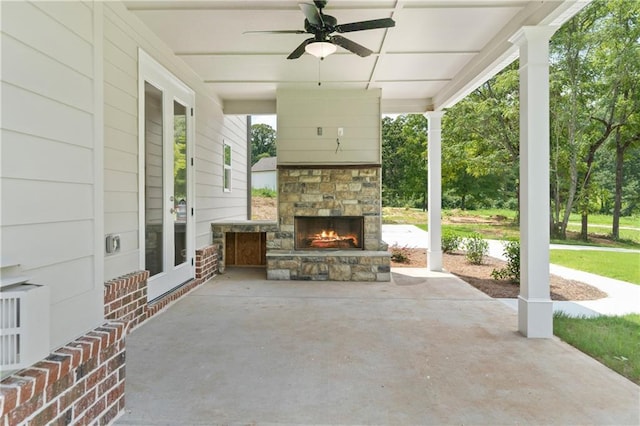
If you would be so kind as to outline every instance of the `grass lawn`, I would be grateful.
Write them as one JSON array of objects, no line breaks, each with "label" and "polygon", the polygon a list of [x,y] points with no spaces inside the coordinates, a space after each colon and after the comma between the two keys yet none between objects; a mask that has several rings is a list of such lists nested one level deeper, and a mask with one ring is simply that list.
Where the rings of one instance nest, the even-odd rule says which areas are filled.
[{"label": "grass lawn", "polygon": [[[490,239],[513,240],[519,239],[519,227],[514,224],[515,211],[500,209],[470,210],[448,209],[442,211],[443,225],[443,230],[450,230],[465,238],[476,232],[480,233],[485,238]],[[640,249],[640,228],[637,223],[638,217],[626,218],[621,218],[621,226],[631,226],[638,229],[620,229],[621,240],[616,241],[606,238],[610,230],[611,216],[599,215],[592,215],[589,230],[591,240],[587,242],[577,239],[577,233],[580,229],[579,224],[571,224],[568,229],[574,232],[565,240],[550,240],[556,244],[601,246]],[[383,207],[383,224],[412,224],[428,231],[428,213],[421,209],[409,208]]]},{"label": "grass lawn", "polygon": [[[588,216],[588,223],[590,224],[607,225],[609,228],[612,224],[612,215],[593,214]],[[620,226],[632,227],[636,228],[640,228],[640,217],[636,216],[625,216],[620,218]],[[569,221],[574,222],[579,224],[581,221],[581,215],[575,213],[571,213]]]},{"label": "grass lawn", "polygon": [[608,277],[629,282],[640,285],[640,253],[623,253],[604,251],[596,251],[586,250],[582,251],[568,250],[550,250],[550,261],[552,263]]},{"label": "grass lawn", "polygon": [[592,318],[570,318],[562,314],[554,314],[554,334],[564,341],[590,356],[596,359],[605,365],[634,382],[640,385],[640,337],[640,314],[631,314],[623,316],[603,316]]},{"label": "grass lawn", "polygon": [[[619,236],[621,241],[625,241],[634,242],[640,245],[640,229],[619,229]],[[595,225],[593,226],[590,225],[588,228],[589,235],[596,236],[606,237],[610,236],[611,232],[611,226],[604,228],[604,227]],[[580,225],[573,224],[569,224],[567,228],[569,231],[573,231],[579,233],[581,229]]]}]

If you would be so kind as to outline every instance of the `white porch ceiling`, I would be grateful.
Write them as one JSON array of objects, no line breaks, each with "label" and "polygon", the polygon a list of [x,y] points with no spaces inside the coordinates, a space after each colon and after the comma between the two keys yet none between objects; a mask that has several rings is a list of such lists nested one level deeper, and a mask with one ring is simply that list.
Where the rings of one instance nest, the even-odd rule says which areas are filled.
[{"label": "white porch ceiling", "polygon": [[358,1],[330,0],[323,13],[337,17],[338,23],[344,23],[390,17],[397,21],[394,28],[345,33],[344,36],[374,51],[370,57],[362,58],[341,48],[322,62],[307,54],[296,60],[285,59],[310,34],[242,34],[246,31],[304,29],[304,17],[296,1],[209,0],[205,1],[126,1],[126,5],[180,57],[184,60],[223,101],[225,112],[234,114],[275,113],[276,90],[280,88],[318,88],[318,75],[323,88],[381,89],[383,113],[421,112],[446,108],[461,99],[517,57],[517,50],[508,40],[522,25],[560,25],[587,4],[589,0],[365,0]]}]

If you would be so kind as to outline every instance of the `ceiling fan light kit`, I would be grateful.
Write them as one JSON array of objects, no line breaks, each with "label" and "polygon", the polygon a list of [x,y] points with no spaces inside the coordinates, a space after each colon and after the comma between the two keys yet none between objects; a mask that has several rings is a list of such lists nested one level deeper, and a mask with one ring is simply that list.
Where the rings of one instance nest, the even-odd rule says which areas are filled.
[{"label": "ceiling fan light kit", "polygon": [[342,24],[338,24],[336,17],[323,14],[323,8],[327,5],[327,0],[314,0],[313,4],[309,3],[300,3],[299,6],[305,16],[304,25],[305,30],[248,31],[244,33],[298,34],[310,34],[315,37],[304,40],[286,59],[296,59],[306,52],[318,58],[323,59],[327,56],[333,54],[339,46],[362,57],[370,56],[373,52],[367,48],[340,35],[331,35],[335,32],[342,33],[394,27],[396,22],[390,18],[385,18]]},{"label": "ceiling fan light kit", "polygon": [[320,41],[318,42],[311,42],[305,46],[305,51],[309,54],[318,58],[323,59],[328,56],[336,52],[337,46],[329,42],[324,42]]}]

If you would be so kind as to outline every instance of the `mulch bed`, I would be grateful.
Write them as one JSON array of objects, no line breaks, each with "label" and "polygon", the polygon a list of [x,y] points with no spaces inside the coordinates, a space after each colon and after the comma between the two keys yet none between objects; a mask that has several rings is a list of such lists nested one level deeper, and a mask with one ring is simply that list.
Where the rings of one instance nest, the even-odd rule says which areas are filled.
[{"label": "mulch bed", "polygon": [[[491,277],[491,272],[495,269],[503,268],[507,262],[486,256],[484,263],[480,265],[469,264],[463,253],[455,253],[451,254],[445,253],[443,257],[443,265],[445,270],[457,276],[474,287],[494,298],[517,298],[519,294],[519,286],[505,280],[496,280]],[[596,288],[587,284],[567,279],[551,274],[550,281],[551,299],[561,301],[571,300],[575,301],[584,300],[594,300],[606,297],[607,294]],[[407,260],[403,262],[391,262],[391,267],[426,267],[426,249],[414,248],[390,248],[389,251],[400,250]]]}]

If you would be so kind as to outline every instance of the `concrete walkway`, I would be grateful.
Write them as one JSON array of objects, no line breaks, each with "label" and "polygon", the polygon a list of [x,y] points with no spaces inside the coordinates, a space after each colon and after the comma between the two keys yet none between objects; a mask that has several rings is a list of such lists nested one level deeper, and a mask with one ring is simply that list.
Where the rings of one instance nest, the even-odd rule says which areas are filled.
[{"label": "concrete walkway", "polygon": [[[561,311],[572,316],[620,315],[632,313],[640,313],[640,286],[622,281],[568,268],[558,265],[550,264],[550,273],[564,278],[581,282],[594,286],[607,293],[608,297],[602,299],[590,301],[553,301],[554,311]],[[383,225],[383,238],[390,246],[394,244],[402,246],[421,248],[426,248],[428,244],[428,232],[412,225]],[[600,248],[592,246],[582,246],[551,244],[550,249],[613,251],[622,252],[640,252],[639,250],[612,248]],[[503,254],[503,242],[498,240],[486,240],[489,244],[489,256],[503,260],[507,260]],[[498,299],[513,309],[517,310],[517,299]]]},{"label": "concrete walkway", "polygon": [[285,281],[266,281],[264,269],[230,269],[223,275],[215,277],[127,336],[126,414],[116,422],[122,425],[183,425],[246,424],[283,425],[338,424],[344,425],[547,424],[601,424],[636,425],[640,423],[640,387],[557,339],[526,339],[517,333],[517,316],[513,310],[448,274],[408,268],[393,269],[391,283],[356,283]]}]

